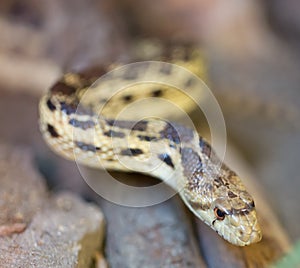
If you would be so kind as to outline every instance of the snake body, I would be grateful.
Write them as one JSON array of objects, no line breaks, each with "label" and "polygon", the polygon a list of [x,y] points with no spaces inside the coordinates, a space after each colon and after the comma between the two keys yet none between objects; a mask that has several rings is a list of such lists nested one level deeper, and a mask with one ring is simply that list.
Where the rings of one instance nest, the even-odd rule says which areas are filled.
[{"label": "snake body", "polygon": [[[116,119],[114,116],[119,108],[137,99],[148,97],[154,98],[161,97],[182,99],[174,94],[168,94],[171,89],[148,86],[142,90],[140,86],[128,88],[117,96],[111,103],[106,99],[104,91],[92,86],[91,94],[84,98],[88,88],[102,75],[115,66],[98,68],[79,73],[66,73],[42,98],[39,105],[40,113],[40,129],[47,144],[60,155],[71,160],[75,160],[81,164],[92,167],[124,171],[136,171],[160,178],[172,187],[178,190],[182,199],[192,212],[226,240],[235,245],[244,246],[260,241],[262,236],[256,215],[255,205],[252,197],[247,191],[238,175],[221,162],[207,141],[200,137],[196,131],[176,123],[171,123],[157,118],[153,118],[136,121],[125,119]],[[197,56],[190,48],[182,47],[178,57],[178,50],[168,48],[172,53],[163,59],[182,65],[199,74]],[[125,73],[120,77],[107,79],[114,84],[119,80],[137,79],[131,74]],[[155,70],[162,76],[172,77],[172,70]],[[97,104],[106,102],[102,113],[98,116]],[[143,72],[147,70],[153,71],[150,63]]]}]

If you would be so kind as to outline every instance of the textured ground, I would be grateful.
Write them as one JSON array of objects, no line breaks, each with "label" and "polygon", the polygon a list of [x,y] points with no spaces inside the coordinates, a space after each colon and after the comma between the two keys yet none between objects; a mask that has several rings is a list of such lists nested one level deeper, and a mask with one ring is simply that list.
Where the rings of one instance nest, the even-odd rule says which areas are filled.
[{"label": "textured ground", "polygon": [[90,267],[95,261],[95,256],[100,251],[104,236],[104,217],[100,210],[95,206],[84,202],[76,195],[69,193],[60,193],[53,196],[47,191],[44,181],[33,166],[32,152],[28,149],[0,145],[0,181],[1,185],[0,200],[1,207],[0,212],[0,266],[4,268],[9,267]]}]

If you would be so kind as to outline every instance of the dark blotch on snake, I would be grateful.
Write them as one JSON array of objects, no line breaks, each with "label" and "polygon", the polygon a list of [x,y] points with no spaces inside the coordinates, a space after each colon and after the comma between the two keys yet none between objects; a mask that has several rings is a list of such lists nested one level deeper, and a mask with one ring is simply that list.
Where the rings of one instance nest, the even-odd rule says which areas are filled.
[{"label": "dark blotch on snake", "polygon": [[126,136],[125,135],[124,133],[111,130],[108,131],[103,133],[105,136],[112,137],[122,138]]},{"label": "dark blotch on snake", "polygon": [[179,144],[180,142],[180,138],[178,133],[176,129],[169,123],[167,123],[166,127],[161,131],[159,132],[161,137],[161,138],[165,138],[169,140],[175,142],[173,143]]},{"label": "dark blotch on snake", "polygon": [[234,198],[238,196],[231,191],[228,192],[228,197],[230,198]]},{"label": "dark blotch on snake", "polygon": [[80,121],[76,119],[70,119],[69,124],[70,124],[75,127],[78,128],[80,128],[84,130],[91,128],[92,128],[96,125],[95,124],[92,120],[84,121]]},{"label": "dark blotch on snake", "polygon": [[153,97],[161,97],[163,95],[163,91],[160,89],[158,89],[154,91],[151,93],[152,98]]},{"label": "dark blotch on snake", "polygon": [[130,156],[136,156],[144,153],[143,152],[141,149],[135,148],[128,148],[130,149],[126,149],[121,151],[121,155]]},{"label": "dark blotch on snake", "polygon": [[61,93],[65,95],[71,95],[75,93],[77,89],[72,86],[68,85],[65,83],[61,81],[58,82],[49,90],[53,93]]},{"label": "dark blotch on snake", "polygon": [[131,130],[144,131],[146,131],[148,122],[144,121],[141,121],[137,122],[131,121],[119,120],[107,119],[106,121],[108,125]]},{"label": "dark blotch on snake", "polygon": [[136,123],[132,129],[133,130],[142,131],[146,131],[147,127],[147,123],[148,124],[146,121],[140,121]]},{"label": "dark blotch on snake", "polygon": [[59,136],[59,135],[56,130],[52,125],[48,124],[47,125],[47,130],[53,138],[58,138]]},{"label": "dark blotch on snake", "polygon": [[95,145],[85,143],[83,142],[76,141],[74,142],[77,147],[84,151],[88,151],[95,152],[98,150],[100,150],[100,148],[98,147],[93,146]]},{"label": "dark blotch on snake", "polygon": [[133,97],[132,95],[126,95],[122,97],[123,101],[126,103],[132,101]]},{"label": "dark blotch on snake", "polygon": [[166,163],[166,164],[174,169],[174,165],[172,160],[170,156],[168,154],[164,153],[165,154],[159,154],[158,157],[159,159]]},{"label": "dark blotch on snake", "polygon": [[209,157],[211,156],[211,151],[212,151],[211,147],[204,139],[200,138],[199,141],[199,145],[203,153],[204,154]]},{"label": "dark blotch on snake", "polygon": [[67,114],[68,115],[76,113],[77,108],[78,107],[73,104],[67,104],[64,102],[60,102],[61,110],[63,112]]},{"label": "dark blotch on snake", "polygon": [[157,139],[158,138],[154,137],[143,135],[138,135],[137,137],[142,141],[148,141],[148,142],[152,141],[156,141]]},{"label": "dark blotch on snake", "polygon": [[93,66],[78,73],[81,79],[85,80],[85,81],[84,85],[86,86],[90,85],[94,82],[99,78],[102,76],[107,73],[107,68],[106,68],[103,66]]},{"label": "dark blotch on snake", "polygon": [[193,189],[198,187],[198,182],[203,178],[202,162],[198,154],[191,148],[185,148],[185,147],[181,149],[181,157],[182,165],[184,168],[184,175],[187,177],[190,188]]},{"label": "dark blotch on snake", "polygon": [[46,105],[47,103],[47,108],[48,106],[49,110],[53,111],[57,109],[56,108],[53,103],[52,103],[50,99],[48,99]]},{"label": "dark blotch on snake", "polygon": [[93,115],[93,114],[92,110],[79,105],[75,103],[72,103],[68,104],[65,102],[60,102],[61,110],[63,112],[67,114],[68,115],[72,114],[85,115]]},{"label": "dark blotch on snake", "polygon": [[161,138],[165,138],[169,140],[175,142],[173,143],[179,144],[181,140],[184,142],[188,142],[193,139],[194,135],[192,129],[184,127],[184,126],[174,123],[167,123],[164,129],[158,133],[160,134]]}]

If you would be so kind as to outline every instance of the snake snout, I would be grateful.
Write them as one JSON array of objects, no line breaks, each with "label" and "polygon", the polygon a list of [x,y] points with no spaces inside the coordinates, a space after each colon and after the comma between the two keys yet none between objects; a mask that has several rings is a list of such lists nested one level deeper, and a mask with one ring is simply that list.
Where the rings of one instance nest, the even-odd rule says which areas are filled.
[{"label": "snake snout", "polygon": [[249,242],[249,244],[253,244],[259,242],[260,240],[261,242],[262,236],[261,232],[253,232],[250,237]]},{"label": "snake snout", "polygon": [[251,244],[259,242],[262,238],[262,233],[259,225],[257,221],[256,222],[252,228],[252,230],[249,241],[249,244]]},{"label": "snake snout", "polygon": [[239,231],[239,240],[242,246],[243,245],[250,245],[259,242],[262,238],[262,233],[259,225],[257,221],[257,220],[253,223],[255,224],[250,225],[246,228],[241,228]]}]

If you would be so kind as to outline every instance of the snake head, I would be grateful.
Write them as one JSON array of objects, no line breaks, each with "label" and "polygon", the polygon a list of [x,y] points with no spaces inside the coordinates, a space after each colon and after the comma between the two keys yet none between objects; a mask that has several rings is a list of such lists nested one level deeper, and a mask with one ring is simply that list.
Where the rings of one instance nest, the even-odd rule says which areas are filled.
[{"label": "snake head", "polygon": [[[212,194],[208,195],[208,192],[204,195],[197,193],[190,195],[191,192],[182,194],[181,195],[186,204],[188,205],[195,215],[203,221],[219,234],[219,235],[232,244],[239,246],[246,246],[260,241],[262,237],[261,229],[258,223],[254,201],[250,194],[245,189],[242,184],[237,183],[235,186],[231,185],[230,190],[226,187],[215,188]],[[239,179],[237,176],[235,179]]]},{"label": "snake head", "polygon": [[257,218],[254,201],[250,195],[250,194],[245,191],[241,191],[238,196],[231,191],[231,198],[220,198],[215,200],[212,204],[208,212],[210,218],[212,219],[209,223],[212,228],[220,235],[226,240],[235,245],[242,246],[249,245],[260,241],[262,237],[261,229],[258,223]]}]

